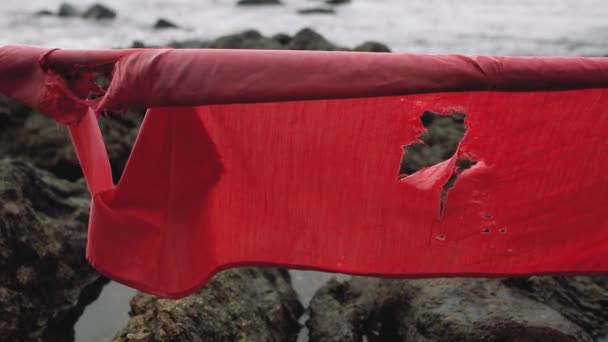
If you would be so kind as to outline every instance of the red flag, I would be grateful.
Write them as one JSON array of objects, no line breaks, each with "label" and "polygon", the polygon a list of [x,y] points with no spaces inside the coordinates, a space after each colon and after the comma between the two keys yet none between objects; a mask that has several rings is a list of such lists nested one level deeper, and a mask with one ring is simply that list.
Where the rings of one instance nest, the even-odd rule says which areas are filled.
[{"label": "red flag", "polygon": [[[165,50],[52,51],[26,47],[0,48],[0,91],[69,124],[71,135],[93,198],[89,228],[88,259],[98,270],[116,280],[159,296],[178,297],[192,293],[220,269],[245,265],[269,265],[394,277],[495,276],[539,274],[588,274],[608,271],[608,220],[603,212],[608,186],[608,144],[604,141],[608,130],[608,58],[510,58],[328,52]],[[448,115],[454,111],[466,114],[467,133],[453,158],[405,177],[398,175],[404,146],[416,142],[423,129],[419,118],[425,110]],[[119,185],[112,184],[109,164],[95,114],[131,107],[150,107]],[[105,93],[89,81],[92,72],[112,73],[111,85]],[[460,173],[456,162],[461,157],[477,163]],[[101,97],[89,101],[90,92],[99,92]]]}]

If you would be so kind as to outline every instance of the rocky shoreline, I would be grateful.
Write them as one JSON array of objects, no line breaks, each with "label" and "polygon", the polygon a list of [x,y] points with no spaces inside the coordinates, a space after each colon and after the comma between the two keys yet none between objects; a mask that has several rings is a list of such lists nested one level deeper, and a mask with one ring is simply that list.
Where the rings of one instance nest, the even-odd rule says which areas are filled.
[{"label": "rocky shoreline", "polygon": [[[0,96],[0,245],[0,341],[68,341],[74,338],[73,326],[85,307],[96,299],[107,280],[95,272],[85,261],[86,231],[89,201],[87,191],[66,131],[50,118]],[[306,323],[311,341],[524,341],[593,341],[608,333],[608,276],[584,277],[547,277],[501,279],[453,279],[397,280],[356,277],[343,282],[331,281],[317,291],[307,310],[309,318]],[[117,331],[113,341],[295,341],[302,326],[298,323],[305,310],[294,289],[288,271],[274,268],[243,268],[222,272],[197,293],[181,300],[163,300],[139,293],[131,301],[130,319],[121,331]],[[252,30],[221,37],[211,41],[199,40],[172,42],[168,45],[175,48],[220,48],[243,49],[350,50],[333,43],[312,29],[305,28],[294,35],[279,34],[269,37]],[[427,145],[410,148],[411,154],[402,169],[411,172],[451,156],[466,129],[461,118],[449,117],[422,122],[427,129],[423,142]],[[125,115],[110,115],[100,121],[116,181],[120,176],[144,115],[142,110],[134,110]],[[376,52],[391,52],[387,46],[378,42],[365,42],[351,50]],[[61,7],[58,12],[46,15],[83,16],[83,11]],[[148,47],[142,42],[134,42],[133,47]]]}]

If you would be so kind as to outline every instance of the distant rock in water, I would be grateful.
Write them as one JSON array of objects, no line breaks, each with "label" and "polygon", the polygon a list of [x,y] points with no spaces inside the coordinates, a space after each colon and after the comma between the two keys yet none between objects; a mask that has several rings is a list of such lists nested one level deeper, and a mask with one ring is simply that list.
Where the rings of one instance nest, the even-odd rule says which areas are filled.
[{"label": "distant rock in water", "polygon": [[347,4],[351,2],[351,0],[326,0],[325,3],[329,5],[338,5]]},{"label": "distant rock in water", "polygon": [[39,17],[46,16],[53,16],[56,14],[49,10],[39,10],[34,13],[35,16],[41,16]]},{"label": "distant rock in water", "polygon": [[243,32],[220,37],[209,44],[208,48],[227,49],[283,49],[283,46],[277,41],[264,36],[256,30],[248,30]]},{"label": "distant rock in water", "polygon": [[281,33],[274,35],[271,39],[275,40],[281,44],[282,45],[286,45],[290,43],[292,39],[293,38],[289,35],[284,33]]},{"label": "distant rock in water", "polygon": [[345,48],[341,48],[330,42],[327,39],[317,32],[309,28],[306,28],[299,31],[293,38],[289,44],[287,48],[294,50],[320,50],[325,51],[346,50]]},{"label": "distant rock in water", "polygon": [[274,269],[242,268],[220,272],[198,292],[188,297],[177,300],[166,300],[139,293],[131,301],[131,318],[125,328],[115,337],[114,341],[178,341],[182,342],[207,341],[278,341],[295,342],[301,326],[297,321],[304,311],[293,288],[287,271]]},{"label": "distant rock in water", "polygon": [[282,2],[279,0],[239,0],[237,3],[238,6],[261,5],[282,5]]},{"label": "distant rock in water", "polygon": [[176,24],[168,20],[163,18],[159,18],[154,25],[154,28],[157,29],[164,29],[177,28],[180,27]]},{"label": "distant rock in water", "polygon": [[321,7],[313,7],[315,8],[311,8],[301,9],[296,12],[299,14],[305,15],[318,14],[328,14],[332,15],[336,13],[334,9],[333,8]]},{"label": "distant rock in water", "polygon": [[89,265],[85,258],[89,202],[89,196],[86,186],[82,181],[74,183],[60,179],[23,161],[5,158],[0,160],[0,243],[0,318],[0,341],[73,341],[73,326],[87,305],[98,296],[105,281]]},{"label": "distant rock in water", "polygon": [[311,318],[307,323],[310,333],[310,341],[360,341],[365,337],[371,341],[591,341],[605,334],[608,329],[608,277],[534,277],[516,281],[521,287],[496,279],[462,279],[392,280],[357,277],[345,282],[331,281],[316,293],[309,308]]},{"label": "distant rock in water", "polygon": [[[196,39],[183,41],[174,41],[168,45],[175,48],[207,48],[230,49],[271,49],[278,50],[282,49],[299,50],[340,51],[348,51],[348,48],[338,46],[328,40],[323,36],[310,28],[306,28],[301,30],[293,36],[283,33],[277,34],[271,37],[267,37],[255,30],[249,30],[234,34],[222,36],[210,42]],[[368,41],[356,47],[355,51],[382,52],[390,52],[390,49],[385,45],[378,42]],[[137,47],[147,47],[144,43],[138,42]]]},{"label": "distant rock in water", "polygon": [[106,6],[101,4],[94,4],[85,11],[82,15],[82,17],[88,19],[101,20],[114,19],[117,17],[117,13],[113,10]]},{"label": "distant rock in water", "polygon": [[354,48],[355,51],[368,52],[391,52],[391,50],[385,44],[378,42],[372,41],[368,41],[361,44]]},{"label": "distant rock in water", "polygon": [[76,17],[81,15],[77,8],[73,5],[68,3],[61,3],[59,7],[57,14],[60,17]]}]

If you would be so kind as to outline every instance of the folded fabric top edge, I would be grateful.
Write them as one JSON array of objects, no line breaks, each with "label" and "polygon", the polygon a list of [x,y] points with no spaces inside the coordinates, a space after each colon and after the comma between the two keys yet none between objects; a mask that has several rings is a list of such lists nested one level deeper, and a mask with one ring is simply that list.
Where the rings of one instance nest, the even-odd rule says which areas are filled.
[{"label": "folded fabric top edge", "polygon": [[[608,57],[528,57],[433,55],[388,53],[297,51],[269,50],[225,50],[203,49],[191,50],[157,49],[93,50],[63,50],[14,45],[0,48],[0,92],[40,110],[63,122],[71,122],[81,117],[87,107],[99,112],[137,108],[328,99],[386,96],[433,92],[491,90],[510,91],[532,91],[563,90],[608,87]],[[110,80],[109,89],[102,90],[95,86],[90,76],[94,73],[106,74]],[[98,95],[93,99],[89,98],[92,92]]]}]

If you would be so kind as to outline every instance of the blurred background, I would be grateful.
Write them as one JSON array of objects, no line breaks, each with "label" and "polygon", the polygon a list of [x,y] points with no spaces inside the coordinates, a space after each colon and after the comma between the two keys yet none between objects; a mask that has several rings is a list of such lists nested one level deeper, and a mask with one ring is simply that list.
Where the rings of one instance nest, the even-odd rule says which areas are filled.
[{"label": "blurred background", "polygon": [[[138,341],[309,340],[309,327],[312,341],[390,341],[495,340],[506,341],[599,340],[608,331],[608,284],[605,277],[544,277],[483,281],[387,281],[303,271],[239,270],[219,276],[205,292],[177,304],[139,295],[129,304],[136,291],[99,277],[84,263],[87,197],[65,130],[55,126],[54,122],[4,98],[0,102],[0,158],[4,158],[0,170],[0,191],[3,199],[33,212],[31,219],[8,220],[14,214],[7,205],[0,213],[5,230],[0,230],[0,247],[13,250],[7,231],[28,236],[33,225],[38,225],[43,240],[66,246],[64,239],[74,238],[74,246],[56,253],[58,260],[65,259],[65,253],[75,253],[74,260],[48,263],[49,253],[33,250],[27,262],[17,253],[8,253],[0,264],[0,281],[0,340],[89,341],[121,340]],[[179,48],[247,48],[392,52],[510,55],[608,56],[608,2],[595,0],[196,0],[106,0],[102,2],[46,0],[0,0],[0,44],[22,44],[69,48],[115,48],[169,46]],[[143,114],[136,110],[125,117],[111,117],[102,125],[116,174],[120,175]],[[441,141],[440,155],[423,155],[414,170],[429,164],[424,160],[449,158],[463,133],[462,119],[432,122],[427,129],[450,135]],[[433,310],[420,312],[403,310],[417,301],[423,307],[437,298],[444,298]],[[69,226],[77,232],[61,239],[48,229]],[[45,205],[36,206],[26,186],[45,194]],[[57,215],[52,206],[73,208],[72,212],[52,222]],[[40,280],[33,275],[50,268],[52,275]],[[70,276],[60,275],[61,267],[70,269]],[[229,303],[218,304],[218,298],[226,297]],[[54,294],[55,287],[63,287],[60,295]],[[41,188],[59,189],[50,194]]]}]

